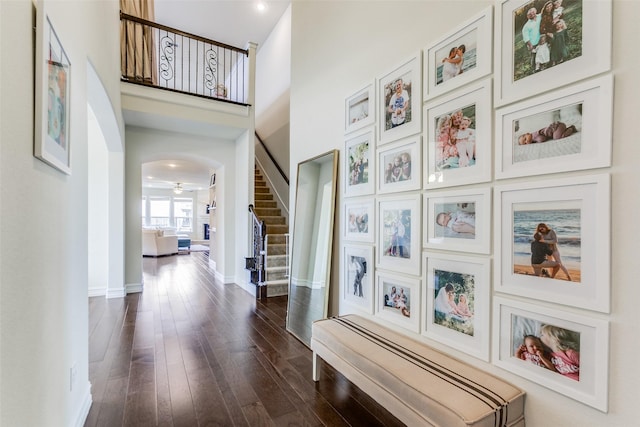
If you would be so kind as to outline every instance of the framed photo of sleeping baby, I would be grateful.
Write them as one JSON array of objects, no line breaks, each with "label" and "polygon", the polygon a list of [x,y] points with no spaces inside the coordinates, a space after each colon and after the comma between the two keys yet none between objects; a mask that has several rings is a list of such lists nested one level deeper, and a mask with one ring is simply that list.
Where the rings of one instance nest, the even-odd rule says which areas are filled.
[{"label": "framed photo of sleeping baby", "polygon": [[500,338],[494,340],[493,363],[502,368],[548,388],[552,392],[559,393],[606,413],[608,409],[609,335],[609,322],[595,317],[557,310],[544,306],[509,299],[497,296],[493,300],[493,336]]},{"label": "framed photo of sleeping baby", "polygon": [[606,0],[499,0],[496,6],[495,45],[495,106],[505,105],[524,98],[556,89],[563,86],[611,70],[612,18],[612,0]]},{"label": "framed photo of sleeping baby", "polygon": [[494,241],[494,289],[499,292],[607,313],[610,309],[610,175],[600,174],[498,186],[494,187]]},{"label": "framed photo of sleeping baby", "polygon": [[438,249],[475,253],[490,254],[491,224],[491,188],[485,187],[470,189],[438,192],[430,191],[426,193],[423,200],[424,223],[423,248]]},{"label": "framed photo of sleeping baby", "polygon": [[612,146],[613,75],[606,75],[496,110],[496,143],[495,174],[497,179],[579,170],[611,166]]}]

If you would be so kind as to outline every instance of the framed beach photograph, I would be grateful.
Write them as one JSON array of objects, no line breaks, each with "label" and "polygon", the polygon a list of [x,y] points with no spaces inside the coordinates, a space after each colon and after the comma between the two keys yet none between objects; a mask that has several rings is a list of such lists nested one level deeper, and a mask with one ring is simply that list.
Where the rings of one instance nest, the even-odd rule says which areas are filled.
[{"label": "framed beach photograph", "polygon": [[349,138],[345,143],[345,176],[345,197],[359,196],[373,194],[375,190],[375,140],[373,130]]},{"label": "framed beach photograph", "polygon": [[492,128],[491,79],[485,79],[425,105],[424,110],[425,133],[423,138],[426,146],[424,158],[424,188],[430,189],[485,182],[491,181],[492,161]]},{"label": "framed beach photograph", "polygon": [[378,117],[379,127],[378,137],[379,145],[410,136],[421,132],[421,113],[422,97],[421,80],[422,76],[421,63],[421,55],[417,54],[402,65],[387,73],[377,79],[378,89]]},{"label": "framed beach photograph", "polygon": [[406,191],[419,190],[422,183],[421,161],[422,157],[421,150],[421,135],[415,135],[390,144],[387,144],[377,150],[378,168],[378,194],[391,193]]},{"label": "framed beach photograph", "polygon": [[494,334],[493,363],[504,369],[573,399],[604,412],[608,412],[609,335],[609,322],[600,318],[557,310],[544,306],[494,296]]},{"label": "framed beach photograph", "polygon": [[345,240],[374,243],[375,221],[374,199],[364,199],[350,199],[344,201],[344,216],[345,220],[344,231],[344,236]]},{"label": "framed beach photograph", "polygon": [[427,100],[464,85],[491,73],[492,69],[493,27],[493,9],[489,7],[431,45],[424,50],[424,99]]},{"label": "framed beach photograph", "polygon": [[489,258],[446,254],[433,252],[425,252],[423,269],[426,283],[426,291],[423,297],[423,335],[485,361],[489,361],[490,339],[490,295],[491,291]]},{"label": "framed beach photograph", "polygon": [[376,275],[376,310],[375,315],[412,332],[419,333],[420,301],[420,279],[377,270]]},{"label": "framed beach photograph", "polygon": [[420,245],[420,224],[421,218],[420,193],[415,193],[401,196],[377,198],[378,210],[377,216],[378,222],[378,231],[376,239],[377,253],[377,264],[379,268],[402,272],[408,274],[419,275],[421,262]]},{"label": "framed beach photograph", "polygon": [[611,66],[612,18],[612,0],[591,1],[587,0],[562,0],[558,1],[538,0],[501,0],[496,7],[496,23],[495,40],[496,44],[495,65],[496,80],[495,91],[495,105],[503,105],[552,90],[609,70]]},{"label": "framed beach photograph", "polygon": [[345,100],[345,133],[349,133],[373,124],[375,121],[375,109],[374,105],[375,99],[375,86],[370,84]]},{"label": "framed beach photograph", "polygon": [[342,269],[344,276],[342,291],[342,298],[344,302],[368,314],[374,314],[374,250],[372,245],[366,245],[346,244],[343,246]]},{"label": "framed beach photograph", "polygon": [[564,88],[560,90],[505,107],[496,111],[496,178],[508,178],[611,166],[612,147],[613,75],[606,75],[588,81]]},{"label": "framed beach photograph", "polygon": [[486,254],[490,254],[491,224],[491,188],[485,187],[453,191],[427,192],[423,198],[424,225],[423,230],[423,247],[427,248]]},{"label": "framed beach photograph", "polygon": [[494,188],[495,247],[494,252],[495,267],[494,284],[495,291],[542,300],[552,303],[609,313],[610,309],[610,175],[600,174],[498,186]]},{"label": "framed beach photograph", "polygon": [[35,112],[34,153],[36,157],[66,174],[71,175],[70,128],[70,107],[71,63],[48,15],[46,9],[46,2],[40,0],[37,5],[35,80]]}]

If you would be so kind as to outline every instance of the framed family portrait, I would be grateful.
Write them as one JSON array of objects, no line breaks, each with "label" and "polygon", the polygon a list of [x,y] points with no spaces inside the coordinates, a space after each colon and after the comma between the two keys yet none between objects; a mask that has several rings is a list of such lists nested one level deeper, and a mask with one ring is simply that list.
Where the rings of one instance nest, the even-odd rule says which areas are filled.
[{"label": "framed family portrait", "polygon": [[373,314],[374,310],[374,251],[373,246],[367,245],[345,244],[343,248],[343,265],[342,270],[344,273],[342,292],[343,301],[351,305],[368,314]]},{"label": "framed family portrait", "polygon": [[344,202],[344,219],[345,217],[344,236],[345,240],[374,243],[375,222],[374,199],[349,199]]},{"label": "framed family portrait", "polygon": [[345,143],[345,197],[359,196],[373,194],[375,191],[375,145],[374,130],[357,135],[349,139]]},{"label": "framed family portrait", "polygon": [[491,79],[486,79],[454,92],[425,105],[424,110],[424,119],[425,127],[424,138],[426,146],[424,160],[425,167],[424,178],[424,188],[430,189],[491,181],[492,161],[492,126]]},{"label": "framed family portrait", "polygon": [[421,132],[421,113],[422,97],[421,80],[422,76],[421,63],[421,55],[417,54],[400,66],[378,78],[378,100],[379,144],[383,144]]},{"label": "framed family portrait", "polygon": [[540,94],[609,70],[611,66],[612,4],[611,0],[565,0],[548,2],[547,0],[501,0],[496,7],[496,28],[495,101],[496,105],[504,105],[534,95]]},{"label": "framed family portrait", "polygon": [[377,150],[378,164],[379,169],[378,176],[378,194],[416,190],[420,189],[422,182],[421,160],[422,156],[421,151],[421,135],[415,135],[390,144],[385,145]]},{"label": "framed family portrait", "polygon": [[491,222],[491,189],[486,187],[453,191],[427,192],[423,198],[424,226],[423,246],[427,248],[486,254],[490,254]]},{"label": "framed family portrait", "polygon": [[493,9],[489,7],[431,45],[424,50],[424,99],[433,98],[491,73],[492,69],[493,27]]},{"label": "framed family portrait", "polygon": [[544,306],[498,297],[494,297],[494,337],[500,337],[494,340],[493,363],[500,367],[566,396],[604,412],[608,412],[609,333],[609,322],[595,317],[557,310]]},{"label": "framed family portrait", "polygon": [[612,146],[613,76],[606,75],[547,94],[505,107],[496,111],[496,178],[510,178],[611,166]]},{"label": "framed family portrait", "polygon": [[447,254],[432,252],[425,252],[423,269],[426,282],[426,291],[423,297],[424,323],[423,335],[485,361],[489,361],[490,339],[490,258]]},{"label": "framed family portrait", "polygon": [[377,259],[378,267],[385,269],[416,275],[420,274],[421,255],[420,250],[420,220],[421,216],[420,193],[401,196],[377,198],[378,210],[377,217],[378,221],[377,248],[378,252]]},{"label": "framed family portrait", "polygon": [[496,291],[573,307],[578,307],[608,313],[610,309],[610,177],[607,173],[501,186],[494,187],[495,270],[494,287]]},{"label": "framed family portrait", "polygon": [[373,84],[370,84],[345,100],[345,133],[349,133],[357,130],[372,124],[375,122],[375,109],[374,105],[375,97],[375,88]]},{"label": "framed family portrait", "polygon": [[419,333],[420,301],[420,279],[410,277],[393,273],[376,271],[376,310],[375,315],[415,333]]},{"label": "framed family portrait", "polygon": [[36,71],[34,155],[38,158],[70,176],[71,173],[70,132],[70,106],[71,64],[69,59],[46,10],[46,2],[40,0],[37,4],[36,44],[36,56],[35,65]]}]

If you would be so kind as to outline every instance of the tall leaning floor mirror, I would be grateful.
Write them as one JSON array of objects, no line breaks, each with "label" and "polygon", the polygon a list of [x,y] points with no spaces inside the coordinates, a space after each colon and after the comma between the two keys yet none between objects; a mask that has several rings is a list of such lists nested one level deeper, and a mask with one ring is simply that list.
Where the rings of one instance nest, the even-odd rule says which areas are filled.
[{"label": "tall leaning floor mirror", "polygon": [[286,322],[286,329],[309,347],[311,335],[311,326],[314,321],[327,317],[330,279],[336,194],[337,189],[338,149],[298,163],[295,209],[291,253],[291,269],[289,282],[288,307]]}]

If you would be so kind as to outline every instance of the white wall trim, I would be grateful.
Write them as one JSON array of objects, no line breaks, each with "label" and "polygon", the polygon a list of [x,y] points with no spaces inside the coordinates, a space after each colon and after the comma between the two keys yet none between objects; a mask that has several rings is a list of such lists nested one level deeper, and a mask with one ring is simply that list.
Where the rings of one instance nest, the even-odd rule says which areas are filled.
[{"label": "white wall trim", "polygon": [[129,283],[131,284],[126,284],[124,288],[125,290],[124,295],[121,296],[124,296],[127,294],[144,292],[143,291],[144,287],[143,283]]},{"label": "white wall trim", "polygon": [[88,380],[85,389],[86,390],[80,407],[78,412],[72,425],[76,427],[83,427],[87,419],[90,409],[92,405],[91,384]]},{"label": "white wall trim", "polygon": [[106,294],[106,288],[90,288],[88,291],[88,297],[94,297],[105,296]]}]

